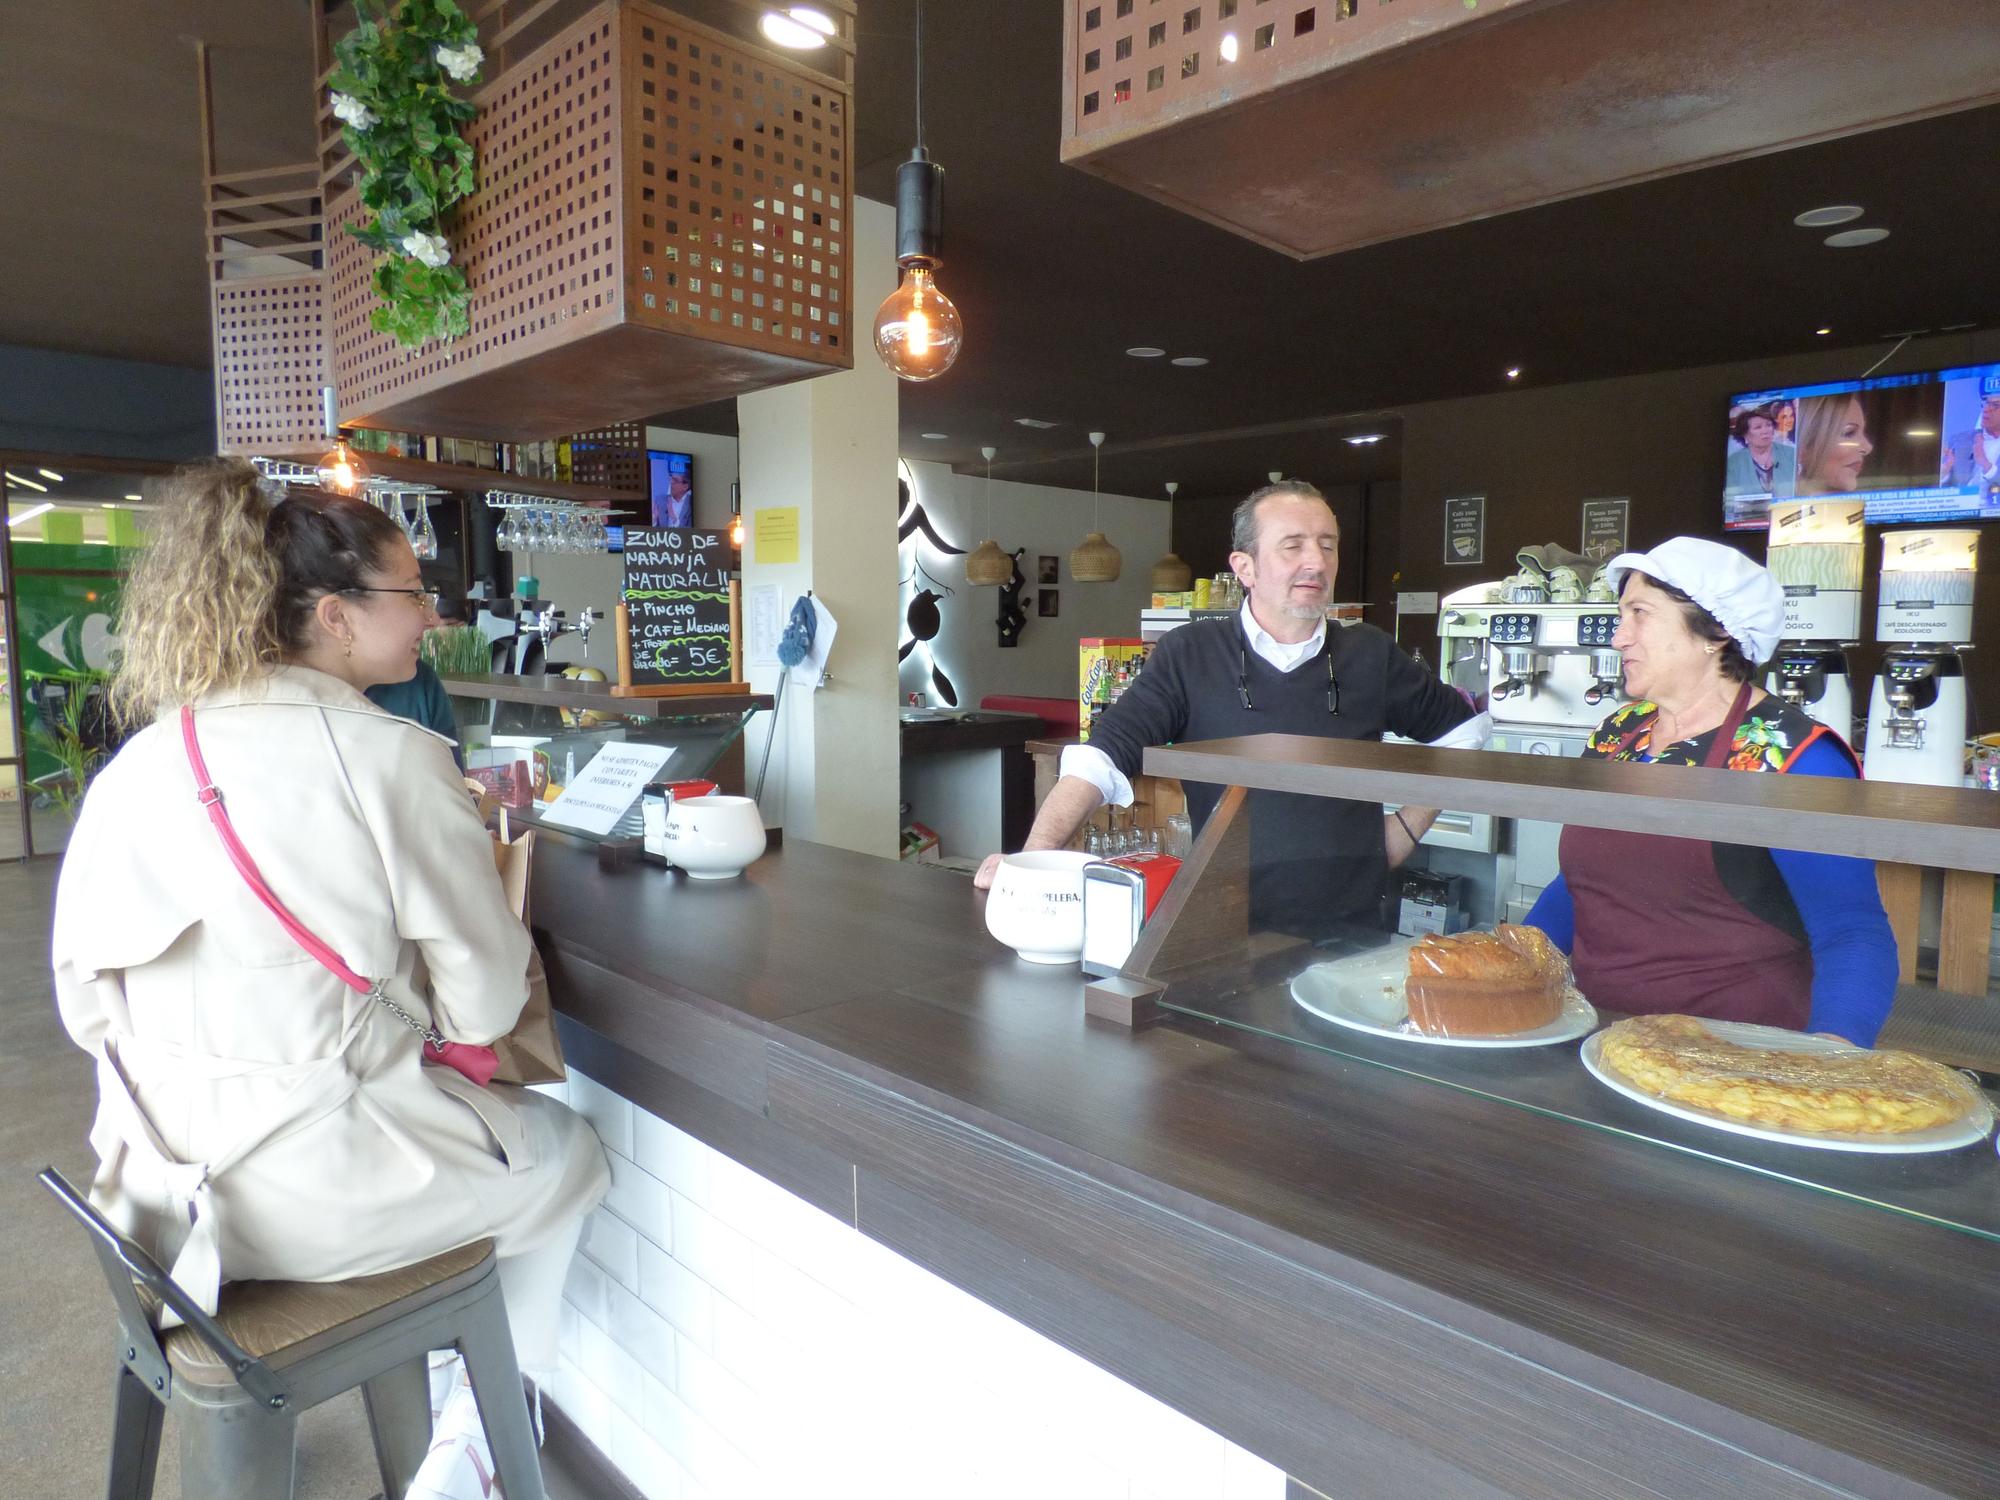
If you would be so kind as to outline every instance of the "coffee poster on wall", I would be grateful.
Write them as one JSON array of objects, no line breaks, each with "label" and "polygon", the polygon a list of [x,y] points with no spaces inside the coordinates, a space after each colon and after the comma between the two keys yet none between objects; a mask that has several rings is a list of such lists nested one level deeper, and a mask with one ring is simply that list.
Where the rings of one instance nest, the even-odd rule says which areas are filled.
[{"label": "coffee poster on wall", "polygon": [[1483,563],[1485,504],[1485,497],[1481,495],[1445,499],[1444,563],[1470,565]]},{"label": "coffee poster on wall", "polygon": [[661,528],[629,528],[625,537],[623,599],[628,611],[634,684],[730,681],[731,669],[730,551],[725,533]]},{"label": "coffee poster on wall", "polygon": [[1581,554],[1601,564],[1628,549],[1629,497],[1588,499],[1582,502]]}]

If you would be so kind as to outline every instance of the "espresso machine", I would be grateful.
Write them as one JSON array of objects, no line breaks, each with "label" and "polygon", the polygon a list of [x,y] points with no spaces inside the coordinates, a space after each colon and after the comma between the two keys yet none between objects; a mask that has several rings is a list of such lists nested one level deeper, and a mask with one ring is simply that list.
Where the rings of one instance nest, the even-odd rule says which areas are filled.
[{"label": "espresso machine", "polygon": [[1853,698],[1847,648],[1859,643],[1861,587],[1865,563],[1865,507],[1861,501],[1794,500],[1771,502],[1768,567],[1784,591],[1783,634],[1767,670],[1765,688],[1851,742],[1854,738]]},{"label": "espresso machine", "polygon": [[[1560,757],[1581,755],[1593,730],[1623,701],[1621,656],[1611,643],[1620,621],[1615,600],[1588,597],[1580,584],[1572,590],[1527,569],[1502,583],[1475,585],[1442,600],[1439,625],[1443,680],[1482,699],[1493,720],[1492,751]],[[1516,921],[1557,874],[1560,824],[1516,819],[1497,841],[1494,918]],[[1573,596],[1557,603],[1548,596],[1557,591]]]},{"label": "espresso machine", "polygon": [[1968,701],[1961,650],[1969,647],[1978,532],[1968,530],[1894,532],[1884,536],[1884,560],[1877,616],[1877,639],[1889,648],[1873,685],[1866,733],[1865,772],[1873,780],[1956,787],[1963,783]]}]

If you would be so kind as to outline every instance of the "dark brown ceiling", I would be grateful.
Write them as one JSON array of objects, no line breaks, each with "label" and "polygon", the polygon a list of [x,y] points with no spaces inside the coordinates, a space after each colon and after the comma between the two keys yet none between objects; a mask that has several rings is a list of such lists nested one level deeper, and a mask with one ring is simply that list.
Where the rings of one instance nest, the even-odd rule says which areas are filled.
[{"label": "dark brown ceiling", "polygon": [[[1825,348],[1819,325],[1855,348],[1904,331],[2000,321],[1983,186],[2000,158],[2000,108],[1972,111],[1694,173],[1300,264],[1058,164],[1061,4],[1056,0],[930,0],[925,17],[926,144],[948,171],[945,286],[967,317],[967,353],[943,379],[901,391],[902,451],[978,468],[981,443],[1000,448],[996,474],[1088,488],[1088,429],[1105,430],[1104,487],[1144,495],[1177,478],[1184,496],[1237,492],[1273,468],[1341,483],[1396,473],[1395,425],[1366,415],[1405,403],[1503,389],[1509,364],[1540,385]],[[213,44],[225,166],[264,165],[309,155],[305,0],[73,0],[63,5],[0,4],[0,342],[192,364],[207,363],[192,38]],[[856,143],[860,192],[885,200],[912,141],[912,0],[860,0]],[[1804,208],[1854,201],[1893,236],[1877,246],[1838,252],[1790,220]],[[1124,356],[1133,344],[1210,358],[1199,370]],[[1354,430],[1389,430],[1392,440],[1358,451],[1340,440]],[[687,415],[690,426],[731,423],[725,411]],[[1014,424],[1024,415],[1059,424],[1039,433]]]}]

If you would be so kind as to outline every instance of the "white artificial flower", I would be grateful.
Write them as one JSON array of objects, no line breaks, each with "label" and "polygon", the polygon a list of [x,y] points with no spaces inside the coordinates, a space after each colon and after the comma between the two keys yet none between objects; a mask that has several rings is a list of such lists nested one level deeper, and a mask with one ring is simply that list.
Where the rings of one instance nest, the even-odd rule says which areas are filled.
[{"label": "white artificial flower", "polygon": [[451,257],[451,247],[443,235],[412,232],[401,241],[403,252],[426,265],[434,268],[446,265]]},{"label": "white artificial flower", "polygon": [[357,130],[366,130],[377,123],[377,117],[359,100],[349,95],[336,92],[331,95],[334,113],[338,119]]},{"label": "white artificial flower", "polygon": [[476,43],[468,43],[460,48],[452,48],[440,45],[434,53],[435,60],[455,81],[463,83],[472,81],[479,69],[484,55],[482,50]]}]

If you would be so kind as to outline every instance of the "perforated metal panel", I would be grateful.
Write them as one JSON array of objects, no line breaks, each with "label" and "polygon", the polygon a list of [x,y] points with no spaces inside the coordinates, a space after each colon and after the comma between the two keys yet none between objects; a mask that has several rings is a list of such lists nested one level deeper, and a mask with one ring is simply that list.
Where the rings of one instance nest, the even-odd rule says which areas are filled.
[{"label": "perforated metal panel", "polygon": [[323,272],[287,276],[215,280],[211,286],[217,418],[217,451],[224,454],[296,453],[324,448],[322,390],[327,380]]},{"label": "perforated metal panel", "polygon": [[691,405],[851,365],[849,95],[842,89],[642,0],[611,0],[529,54],[477,96],[480,112],[467,133],[480,158],[481,188],[460,207],[452,238],[471,293],[469,336],[411,352],[371,329],[373,253],[344,231],[361,213],[355,193],[328,187],[332,363],[343,415],[366,423],[521,439]]},{"label": "perforated metal panel", "polygon": [[768,59],[654,6],[633,3],[625,12],[632,138],[629,202],[632,316],[649,326],[810,358],[821,349],[845,366],[850,333],[848,99],[822,82],[787,73]]},{"label": "perforated metal panel", "polygon": [[435,384],[518,360],[619,320],[619,107],[615,7],[600,7],[509,71],[478,97],[480,111],[465,133],[477,153],[482,186],[459,207],[451,238],[471,291],[469,335],[412,351],[372,329],[374,252],[345,231],[362,213],[352,189],[332,201],[330,246],[334,371],[344,410],[367,412]]},{"label": "perforated metal panel", "polygon": [[1394,24],[1416,10],[1441,8],[1445,0],[1150,0],[1072,0],[1074,52],[1068,72],[1074,133],[1080,139],[1176,113],[1189,103],[1267,85],[1309,55],[1316,58],[1394,34]]}]

